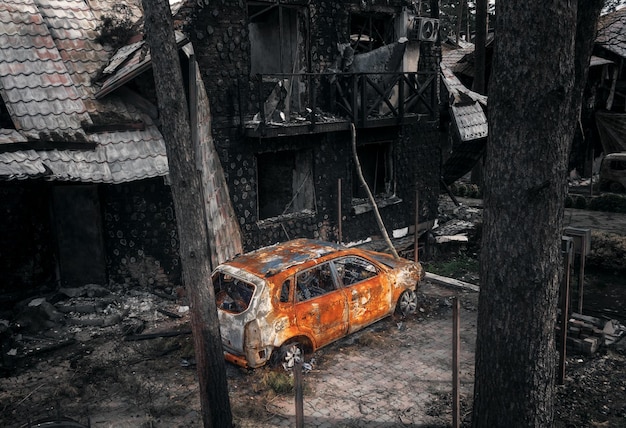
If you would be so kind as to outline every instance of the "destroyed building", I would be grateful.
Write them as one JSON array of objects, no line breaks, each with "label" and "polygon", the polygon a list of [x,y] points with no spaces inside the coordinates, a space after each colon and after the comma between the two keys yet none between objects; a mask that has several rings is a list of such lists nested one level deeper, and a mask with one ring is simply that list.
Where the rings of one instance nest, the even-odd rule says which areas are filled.
[{"label": "destroyed building", "polygon": [[182,28],[195,45],[197,62],[207,85],[213,118],[213,138],[225,171],[234,208],[242,230],[245,250],[297,237],[318,237],[326,240],[348,242],[360,240],[379,233],[371,206],[358,179],[351,144],[351,124],[355,125],[357,151],[364,175],[371,188],[389,232],[407,230],[415,223],[415,194],[419,192],[420,222],[435,219],[440,170],[438,93],[440,50],[437,43],[436,20],[415,18],[411,1],[351,1],[337,2],[296,0],[279,2],[247,1],[204,2],[199,8],[195,3],[182,7],[178,15]]},{"label": "destroyed building", "polygon": [[[362,169],[389,232],[397,236],[414,232],[416,194],[419,198],[419,220],[425,223],[435,218],[440,172],[438,90],[440,77],[436,19],[416,16],[412,1],[331,2],[317,1],[176,1],[172,4],[195,142],[203,151],[206,213],[213,242],[213,264],[239,252],[301,236],[353,243],[379,233],[372,208],[359,181],[352,151],[351,125],[356,128],[356,147]],[[14,0],[0,5],[0,22],[6,30],[0,37],[0,209],[3,214],[0,253],[4,292],[20,292],[32,286],[75,286],[87,283],[173,287],[181,284],[177,232],[167,172],[165,144],[159,130],[149,51],[142,36],[140,2],[127,2],[121,6],[108,1],[61,0],[50,3],[37,0]],[[102,36],[106,21],[129,33],[118,46]]]}]

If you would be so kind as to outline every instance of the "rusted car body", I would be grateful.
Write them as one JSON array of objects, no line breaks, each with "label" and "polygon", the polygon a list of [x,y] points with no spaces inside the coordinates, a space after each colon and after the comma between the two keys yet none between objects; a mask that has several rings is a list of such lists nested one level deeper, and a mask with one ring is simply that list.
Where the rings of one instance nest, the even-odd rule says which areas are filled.
[{"label": "rusted car body", "polygon": [[347,247],[318,240],[298,239],[240,255],[216,268],[212,276],[218,310],[222,338],[226,359],[241,366],[255,368],[263,365],[283,347],[296,342],[305,350],[313,351],[393,313],[397,306],[403,314],[413,313],[416,308],[416,289],[424,274],[421,265],[405,259],[395,259],[387,254]]}]

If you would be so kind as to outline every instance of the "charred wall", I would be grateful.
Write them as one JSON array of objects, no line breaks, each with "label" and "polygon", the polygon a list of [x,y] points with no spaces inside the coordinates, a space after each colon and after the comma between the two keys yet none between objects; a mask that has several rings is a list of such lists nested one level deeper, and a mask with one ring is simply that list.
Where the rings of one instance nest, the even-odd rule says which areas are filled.
[{"label": "charred wall", "polygon": [[244,113],[240,105],[255,101],[255,94],[249,90],[250,54],[250,45],[247,24],[247,2],[240,0],[223,0],[219,2],[202,0],[188,4],[180,10],[178,24],[186,33],[193,44],[196,57],[202,73],[207,93],[211,104],[212,124],[215,129],[228,128],[239,125],[240,115]]},{"label": "charred wall", "polygon": [[178,247],[179,243],[173,202],[169,186],[165,185],[162,177],[134,182],[114,185],[105,185],[101,187],[104,235],[107,268],[109,276],[109,282],[132,286],[167,287],[181,284],[181,270],[179,262]]},{"label": "charred wall", "polygon": [[[3,279],[0,285],[0,293],[18,298],[63,286],[80,286],[94,282],[105,286],[112,283],[133,286],[167,287],[181,285],[181,274],[178,251],[178,240],[173,203],[169,187],[164,184],[162,177],[130,183],[114,185],[93,185],[70,183],[55,183],[39,181],[0,182],[0,211],[3,220],[0,236],[0,274]],[[86,202],[85,196],[92,200],[93,209],[80,209]],[[87,218],[80,218],[81,213],[88,213]],[[91,230],[85,234],[85,227]],[[102,263],[97,260],[102,255]]]},{"label": "charred wall", "polygon": [[[308,237],[336,240],[338,235],[337,183],[342,178],[343,241],[359,240],[379,232],[372,210],[357,214],[353,209],[354,169],[349,133],[344,131],[309,135],[304,129],[303,135],[271,138],[251,138],[244,135],[241,125],[259,110],[257,104],[259,97],[255,90],[255,77],[251,73],[252,66],[248,2],[236,0],[223,0],[219,2],[188,2],[178,15],[178,23],[192,41],[211,105],[214,142],[224,169],[232,202],[242,230],[245,250],[297,237]],[[389,126],[377,130],[370,128],[359,132],[358,144],[388,142],[392,146],[395,202],[380,209],[389,230],[413,225],[414,219],[414,201],[416,185],[420,192],[421,218],[432,219],[436,213],[440,157],[436,119],[407,126]],[[295,7],[299,15],[299,35],[306,33],[296,69],[289,72],[322,72],[332,66],[338,54],[337,44],[350,41],[351,14],[358,13],[392,16],[409,3],[401,1],[337,1],[280,1],[281,6]],[[298,163],[309,155],[312,184],[297,182],[309,172],[294,172],[293,185],[306,194],[305,201],[286,201],[289,183],[277,183],[274,190],[279,203],[286,207],[285,214],[267,218],[265,213],[278,212],[276,207],[269,207],[267,195],[258,195],[271,187],[265,183],[287,173],[288,167],[277,165],[274,178],[266,165],[260,167],[257,162],[273,158],[266,153],[281,153],[274,161]],[[434,68],[437,64],[436,52],[426,50],[423,57],[430,57],[422,67]],[[324,104],[324,94],[319,94],[319,106]],[[261,2],[254,2],[256,8]]]},{"label": "charred wall", "polygon": [[[351,136],[347,131],[323,134],[246,140],[244,144],[230,145],[228,150],[222,150],[223,158],[227,159],[225,171],[231,192],[231,198],[243,232],[245,249],[249,250],[277,242],[300,237],[318,238],[334,241],[338,239],[338,180],[342,179],[342,194],[341,201],[343,242],[354,241],[380,233],[372,210],[360,213],[355,212],[355,200],[353,192],[355,185],[354,163],[351,145]],[[392,145],[393,179],[395,188],[394,203],[379,209],[389,231],[413,225],[415,190],[419,189],[421,221],[436,217],[439,176],[439,134],[437,128],[431,124],[384,128],[357,133],[358,145],[388,142]],[[305,209],[270,218],[262,218],[258,202],[264,198],[259,194],[263,188],[259,182],[259,171],[263,171],[258,163],[265,153],[290,153],[311,152],[311,173],[313,180],[313,202],[310,210]],[[277,181],[273,195],[280,199],[280,185]],[[274,165],[276,170],[282,170],[283,165]]]}]

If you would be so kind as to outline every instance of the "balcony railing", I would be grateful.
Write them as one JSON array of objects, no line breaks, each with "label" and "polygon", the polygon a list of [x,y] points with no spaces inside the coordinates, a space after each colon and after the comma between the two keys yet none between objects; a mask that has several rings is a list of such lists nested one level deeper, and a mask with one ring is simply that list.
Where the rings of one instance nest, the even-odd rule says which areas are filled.
[{"label": "balcony railing", "polygon": [[394,125],[422,119],[435,120],[438,108],[436,72],[387,72],[385,73],[325,73],[269,74],[257,75],[254,81],[255,100],[248,107],[254,116],[253,120],[246,122],[246,128],[264,134],[267,129],[273,127],[287,127],[297,125],[307,125],[312,133],[324,123],[326,130],[331,122],[346,127],[351,121],[358,128]]}]

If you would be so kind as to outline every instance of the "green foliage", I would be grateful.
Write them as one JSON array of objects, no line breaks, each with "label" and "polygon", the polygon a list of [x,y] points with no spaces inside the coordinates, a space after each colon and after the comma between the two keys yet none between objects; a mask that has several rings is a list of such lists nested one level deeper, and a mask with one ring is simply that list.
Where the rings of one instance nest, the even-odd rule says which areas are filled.
[{"label": "green foliage", "polygon": [[426,270],[435,274],[448,277],[458,278],[468,273],[477,273],[479,270],[479,263],[477,259],[465,254],[460,254],[448,260],[442,261],[435,261],[424,263]]},{"label": "green foliage", "polygon": [[615,234],[603,232],[592,231],[591,240],[591,251],[586,260],[587,267],[626,272],[626,237]]},{"label": "green foliage", "polygon": [[591,210],[600,211],[622,213],[626,213],[626,196],[614,194],[604,194],[594,198],[590,201],[587,208]]},{"label": "green foliage", "polygon": [[268,371],[263,378],[263,383],[272,390],[275,394],[287,394],[292,392],[294,388],[294,378],[291,374],[284,371]]}]

